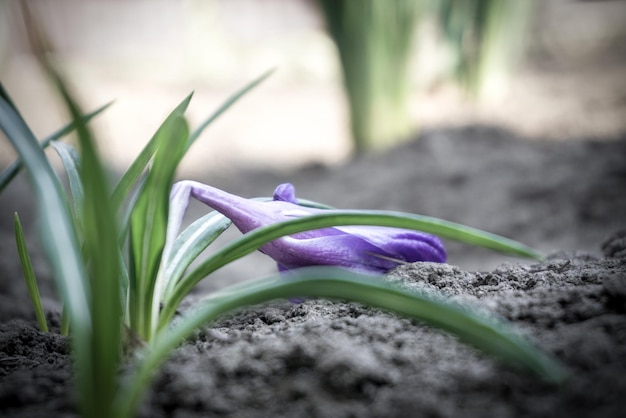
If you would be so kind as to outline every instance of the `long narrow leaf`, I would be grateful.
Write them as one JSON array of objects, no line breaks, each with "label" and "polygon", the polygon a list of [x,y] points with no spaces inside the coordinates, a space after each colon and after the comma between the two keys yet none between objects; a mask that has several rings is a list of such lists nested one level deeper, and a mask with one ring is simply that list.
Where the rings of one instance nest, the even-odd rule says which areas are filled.
[{"label": "long narrow leaf", "polygon": [[295,270],[287,277],[279,275],[223,289],[210,297],[177,323],[174,328],[160,332],[150,350],[145,352],[138,370],[126,389],[120,392],[121,396],[118,400],[118,417],[130,417],[157,368],[164,360],[169,352],[199,327],[227,312],[243,307],[281,298],[297,297],[304,295],[342,299],[363,303],[416,319],[451,333],[467,343],[512,365],[534,372],[549,382],[558,384],[564,381],[568,375],[567,370],[550,355],[541,351],[507,328],[504,323],[473,312],[449,302],[445,302],[419,293],[405,291],[382,282],[380,278],[359,274],[342,269],[326,267],[313,267]]},{"label": "long narrow leaf", "polygon": [[175,285],[180,279],[191,263],[223,232],[233,223],[229,219],[219,213],[214,211],[202,217],[194,222],[181,233],[174,241],[164,274],[167,282],[164,294],[165,299],[173,290]]},{"label": "long narrow leaf", "polygon": [[113,207],[117,209],[121,206],[124,200],[139,178],[156,151],[160,140],[159,133],[163,131],[165,125],[171,124],[173,119],[182,117],[188,106],[193,94],[191,93],[171,112],[148,143],[146,145],[120,180],[112,194]]},{"label": "long narrow leaf", "polygon": [[23,120],[5,100],[0,97],[0,126],[20,156],[28,172],[36,196],[39,209],[42,243],[52,268],[53,277],[71,316],[74,335],[72,340],[77,357],[77,368],[88,368],[86,353],[90,352],[90,334],[91,315],[88,302],[88,292],[85,281],[85,269],[61,186],[41,147],[32,133]]},{"label": "long narrow leaf", "polygon": [[[146,333],[154,331],[147,331],[156,326],[144,323],[143,317],[146,307],[142,305],[149,299],[154,297],[152,290],[156,291],[156,297],[153,301],[152,315],[154,323],[158,313],[157,303],[161,293],[165,291],[167,278],[160,273],[155,284],[154,279],[146,281],[142,278],[134,276],[134,272],[144,271],[145,264],[135,264],[138,262],[143,263],[147,260],[140,261],[133,258],[130,279],[131,289],[131,299],[146,292],[150,294],[147,299],[143,297],[132,300],[139,301],[139,305],[131,303],[134,309],[131,313],[137,328],[143,329],[144,337],[149,337]],[[123,177],[113,194],[112,199],[117,208],[121,203],[154,153],[158,146],[157,133],[148,144]],[[221,106],[191,134],[187,138],[185,146],[181,156],[185,153],[204,130],[208,126],[224,112],[248,92],[259,84],[273,72],[269,71],[249,84],[232,96]],[[187,106],[191,96],[190,96],[177,107],[163,124],[162,127],[171,122],[171,118],[182,115]],[[157,248],[164,248],[159,240],[152,244],[153,250]],[[135,246],[140,245],[137,241],[137,236],[130,239]],[[148,271],[148,276],[152,277],[152,272]],[[140,254],[134,251],[135,255]],[[131,205],[130,210],[134,210]]]},{"label": "long narrow leaf", "polygon": [[254,230],[235,240],[214,254],[198,266],[178,284],[170,299],[166,300],[161,317],[160,327],[164,327],[171,319],[176,309],[182,300],[200,280],[221,267],[256,250],[269,241],[288,235],[309,230],[342,225],[372,225],[413,229],[435,234],[442,237],[520,256],[541,259],[542,255],[531,248],[518,242],[473,228],[440,219],[418,215],[387,211],[349,211],[333,211],[327,214],[312,215],[288,221],[278,223]]},{"label": "long narrow leaf", "polygon": [[130,229],[131,217],[133,211],[145,185],[147,178],[148,172],[144,172],[137,181],[134,188],[126,198],[126,205],[122,210],[120,216],[120,228],[118,240],[120,247],[122,247],[126,241]]},{"label": "long narrow leaf", "polygon": [[40,331],[48,332],[48,327],[47,323],[41,302],[41,299],[30,257],[23,231],[17,212],[15,212],[14,217],[15,236],[18,252],[29,296],[31,300]]},{"label": "long narrow leaf", "polygon": [[129,315],[129,289],[130,281],[128,269],[127,265],[125,263],[122,251],[122,248],[118,248],[119,275],[120,301],[121,306],[122,318],[126,327],[130,325],[128,321]]},{"label": "long narrow leaf", "polygon": [[59,278],[57,284],[75,317],[82,318],[76,326],[87,324],[90,316],[87,301],[87,292],[83,284],[84,268],[74,233],[73,227],[67,212],[67,208],[60,185],[55,174],[46,157],[34,136],[23,120],[4,99],[0,99],[0,126],[21,157],[28,170],[33,185],[40,209],[43,243],[54,272],[55,278]]},{"label": "long narrow leaf", "polygon": [[120,359],[121,345],[122,309],[120,294],[120,272],[119,249],[117,244],[118,230],[116,223],[115,210],[109,197],[110,193],[105,171],[97,154],[91,134],[84,123],[80,121],[80,111],[62,79],[48,63],[47,69],[75,122],[82,155],[80,170],[80,177],[84,192],[82,215],[85,253],[90,267],[91,290],[89,301],[92,321],[89,335],[91,351],[81,354],[89,358],[88,369],[78,371],[82,408],[86,415],[93,417],[110,417],[110,408],[117,389],[117,371]]},{"label": "long narrow leaf", "polygon": [[63,164],[69,180],[70,189],[72,196],[74,211],[74,215],[77,220],[82,219],[81,210],[84,198],[84,194],[79,172],[80,166],[80,157],[74,146],[57,141],[52,141],[51,145],[55,150],[59,156]]},{"label": "long narrow leaf", "polygon": [[[5,188],[18,173],[22,167],[22,163],[21,159],[18,159],[7,167],[7,168],[0,173],[0,192]],[[71,133],[75,128],[75,124],[72,122],[44,139],[40,143],[40,147],[43,149],[47,148],[51,142],[59,139]],[[102,112],[112,104],[112,102],[104,105],[93,111],[81,117],[81,122],[86,123],[88,122],[93,118]],[[2,86],[0,82],[0,89]],[[9,97],[6,95],[5,99]]]},{"label": "long narrow leaf", "polygon": [[149,341],[153,330],[152,319],[158,315],[158,304],[161,300],[155,299],[154,292],[160,294],[156,281],[165,241],[168,216],[169,194],[176,168],[185,152],[185,146],[188,136],[188,128],[184,118],[178,116],[171,119],[160,128],[157,134],[157,151],[154,162],[131,218],[132,252],[134,266],[134,285],[131,280],[131,299],[137,306],[133,327],[142,337]]}]

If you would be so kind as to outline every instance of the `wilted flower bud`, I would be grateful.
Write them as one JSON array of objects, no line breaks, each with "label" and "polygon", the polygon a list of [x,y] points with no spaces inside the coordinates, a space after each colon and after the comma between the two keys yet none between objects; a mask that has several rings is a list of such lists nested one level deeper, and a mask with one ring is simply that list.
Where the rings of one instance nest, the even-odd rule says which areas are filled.
[{"label": "wilted flower bud", "polygon": [[[436,236],[416,231],[396,228],[372,226],[336,226],[298,233],[276,239],[262,246],[260,250],[275,260],[280,270],[285,270],[314,265],[326,265],[343,267],[362,272],[375,273],[384,273],[400,264],[420,261],[445,262],[446,254],[442,243]],[[178,187],[190,188],[192,196],[228,217],[242,233],[264,226],[300,217],[329,212],[328,210],[299,206],[295,197],[294,187],[288,183],[279,185],[274,192],[274,200],[266,202],[246,199],[200,183],[185,181],[176,184],[172,192],[173,197]]]}]

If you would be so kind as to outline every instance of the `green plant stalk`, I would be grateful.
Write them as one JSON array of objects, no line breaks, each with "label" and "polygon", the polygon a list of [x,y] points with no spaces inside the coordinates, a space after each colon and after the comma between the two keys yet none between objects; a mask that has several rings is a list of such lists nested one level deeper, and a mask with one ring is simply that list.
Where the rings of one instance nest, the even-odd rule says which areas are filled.
[{"label": "green plant stalk", "polygon": [[165,328],[172,318],[181,301],[202,279],[223,266],[256,250],[269,241],[288,235],[309,230],[335,226],[354,225],[368,225],[394,227],[417,230],[466,243],[529,258],[542,259],[542,255],[531,248],[518,242],[473,228],[440,219],[425,216],[387,211],[334,211],[331,213],[308,216],[263,227],[250,232],[221,249],[200,264],[179,282],[169,298],[165,300],[159,324],[159,329]]},{"label": "green plant stalk", "polygon": [[503,323],[474,313],[449,302],[443,302],[418,293],[408,292],[384,283],[380,278],[359,274],[342,269],[325,267],[312,267],[293,271],[288,275],[279,275],[230,287],[214,294],[184,317],[173,328],[160,331],[150,349],[144,352],[138,368],[117,400],[116,416],[128,418],[132,415],[155,372],[170,352],[197,328],[227,312],[243,307],[278,299],[304,296],[343,299],[381,308],[409,317],[417,319],[456,335],[463,341],[518,367],[535,372],[547,381],[558,384],[567,379],[568,371],[551,356],[542,352],[514,333],[507,330]]},{"label": "green plant stalk", "polygon": [[29,296],[33,306],[39,329],[44,332],[48,332],[48,327],[44,311],[41,303],[41,299],[38,287],[34,273],[30,257],[20,220],[17,212],[14,213],[14,225],[17,248]]},{"label": "green plant stalk", "polygon": [[318,0],[325,17],[329,31],[338,49],[350,111],[352,135],[357,152],[382,149],[409,137],[413,129],[408,107],[410,94],[410,78],[409,66],[416,23],[423,7],[421,2],[414,0],[395,0],[391,2],[383,2],[375,0]]}]

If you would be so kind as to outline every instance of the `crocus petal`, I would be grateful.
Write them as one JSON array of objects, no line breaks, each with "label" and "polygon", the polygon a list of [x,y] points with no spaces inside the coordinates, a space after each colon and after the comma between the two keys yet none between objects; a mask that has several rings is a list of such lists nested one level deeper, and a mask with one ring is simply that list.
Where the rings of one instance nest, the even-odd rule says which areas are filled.
[{"label": "crocus petal", "polygon": [[284,221],[286,216],[283,214],[291,209],[300,207],[291,203],[278,201],[262,202],[243,198],[239,196],[231,194],[216,188],[196,182],[185,181],[191,188],[191,196],[204,203],[231,219],[237,228],[243,233],[245,233],[257,228],[279,222]]},{"label": "crocus petal", "polygon": [[417,231],[394,228],[370,226],[337,226],[336,229],[360,238],[377,247],[381,254],[407,262],[412,262],[423,261],[444,263],[446,260],[446,254],[444,246],[440,239],[435,236],[425,233]]},{"label": "crocus petal", "polygon": [[273,258],[282,268],[291,269],[314,265],[331,265],[344,267],[363,272],[385,272],[397,266],[396,262],[373,255],[379,253],[376,247],[357,237],[345,234],[335,235],[303,239],[298,239],[291,236],[281,238],[271,242],[262,247],[262,251]]},{"label": "crocus petal", "polygon": [[[276,260],[280,271],[313,265],[332,265],[345,267],[362,272],[383,273],[403,262],[428,261],[445,262],[446,256],[444,247],[440,240],[435,236],[415,231],[396,228],[369,226],[341,226],[302,232],[274,240],[262,246],[259,250]],[[179,199],[193,197],[213,208],[232,220],[233,224],[243,233],[268,225],[296,218],[330,212],[327,210],[298,206],[294,188],[290,183],[280,185],[275,189],[273,201],[265,202],[246,199],[198,182],[184,181],[176,184],[172,194]],[[177,203],[174,207],[186,207],[186,204]]]}]

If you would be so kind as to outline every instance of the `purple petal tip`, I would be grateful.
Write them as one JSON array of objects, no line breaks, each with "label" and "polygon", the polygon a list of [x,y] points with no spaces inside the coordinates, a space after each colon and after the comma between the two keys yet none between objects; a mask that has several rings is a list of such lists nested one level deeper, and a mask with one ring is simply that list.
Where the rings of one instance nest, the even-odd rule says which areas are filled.
[{"label": "purple petal tip", "polygon": [[273,197],[273,201],[281,201],[293,203],[297,203],[297,200],[295,196],[295,190],[294,186],[290,183],[283,183],[276,187]]}]

